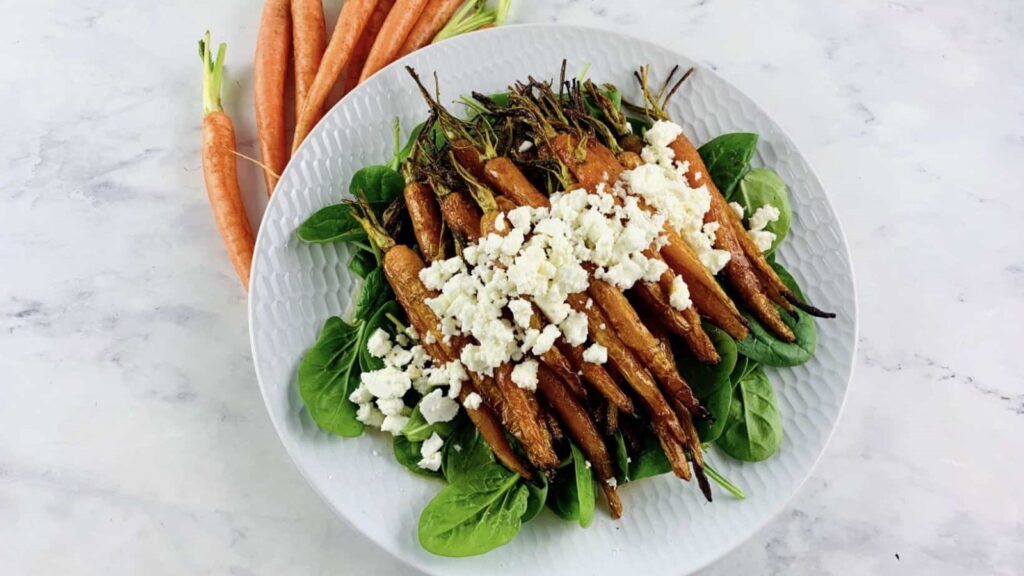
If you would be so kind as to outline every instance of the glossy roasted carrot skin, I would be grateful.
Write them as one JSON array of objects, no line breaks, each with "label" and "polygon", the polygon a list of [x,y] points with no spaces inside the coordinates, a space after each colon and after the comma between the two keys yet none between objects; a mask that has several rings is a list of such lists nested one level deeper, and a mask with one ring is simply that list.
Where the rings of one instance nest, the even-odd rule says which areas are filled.
[{"label": "glossy roasted carrot skin", "polygon": [[578,372],[613,406],[627,414],[635,415],[635,408],[629,397],[625,394],[612,376],[599,364],[583,361],[583,346],[571,346],[563,340],[557,343],[562,355],[567,358],[573,368]]},{"label": "glossy roasted carrot skin", "polygon": [[496,367],[494,379],[504,399],[505,412],[501,417],[522,446],[529,459],[536,467],[551,475],[558,466],[559,459],[554,450],[551,437],[543,420],[535,396],[515,384],[511,377],[513,367],[509,362]]},{"label": "glossy roasted carrot skin", "polygon": [[291,0],[292,40],[294,62],[296,118],[301,114],[302,104],[306,98],[321,62],[326,45],[326,27],[322,0]]},{"label": "glossy roasted carrot skin", "polygon": [[468,194],[460,191],[455,191],[445,195],[439,200],[442,217],[452,231],[460,235],[468,242],[476,242],[481,236],[480,225],[481,213],[475,202],[470,198]]},{"label": "glossy roasted carrot skin", "polygon": [[622,516],[622,505],[615,486],[609,481],[615,478],[614,469],[608,449],[588,413],[560,379],[542,365],[538,370],[538,390],[543,394],[566,427],[569,433],[591,463],[614,519]]},{"label": "glossy roasted carrot skin", "polygon": [[243,203],[238,181],[235,134],[231,120],[224,112],[216,111],[205,114],[202,124],[204,179],[215,221],[226,248],[232,264],[244,287],[248,288],[255,240]]},{"label": "glossy roasted carrot skin", "polygon": [[484,166],[485,176],[488,183],[518,205],[522,206],[539,207],[549,206],[549,199],[535,187],[512,161],[505,157],[498,157],[487,161]]},{"label": "glossy roasted carrot skin", "polygon": [[289,158],[285,117],[285,91],[291,39],[291,13],[289,0],[266,0],[262,13],[258,35],[253,73],[253,83],[257,133],[261,162],[270,170],[264,170],[264,177],[268,196],[272,194],[279,176],[284,170]]},{"label": "glossy roasted carrot skin", "polygon": [[407,184],[403,191],[406,208],[413,226],[413,230],[421,253],[428,262],[445,259],[443,229],[440,211],[436,197],[426,185],[414,181]]},{"label": "glossy roasted carrot skin", "polygon": [[[459,358],[459,351],[444,342],[437,317],[426,303],[427,298],[436,297],[436,293],[426,288],[419,279],[419,273],[426,266],[417,253],[407,246],[395,245],[384,254],[383,266],[386,277],[411,324],[423,338],[424,346],[433,358],[443,361],[449,361]],[[524,478],[531,479],[533,475],[519,460],[493,412],[482,406],[477,410],[467,410],[468,415],[499,460],[507,467]],[[467,381],[463,386],[460,397],[464,397],[476,389]],[[426,344],[428,333],[433,335],[434,344]]]}]

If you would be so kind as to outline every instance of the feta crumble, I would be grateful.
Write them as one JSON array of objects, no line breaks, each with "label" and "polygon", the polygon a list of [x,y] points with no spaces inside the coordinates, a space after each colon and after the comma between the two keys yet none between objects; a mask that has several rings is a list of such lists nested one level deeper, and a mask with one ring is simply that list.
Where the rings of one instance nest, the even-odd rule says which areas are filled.
[{"label": "feta crumble", "polygon": [[417,465],[421,468],[436,471],[440,469],[443,452],[441,450],[445,441],[434,431],[428,439],[423,442],[420,449],[421,459]]},{"label": "feta crumble", "polygon": [[603,364],[607,362],[607,348],[599,344],[595,343],[584,350],[583,355],[584,361],[597,364]]},{"label": "feta crumble", "polygon": [[535,360],[525,360],[514,367],[511,374],[512,381],[520,388],[531,391],[536,391],[538,380],[537,374],[538,368],[538,362]]},{"label": "feta crumble", "polygon": [[762,253],[770,250],[776,238],[776,233],[764,230],[769,224],[778,221],[781,215],[779,209],[769,204],[765,204],[757,209],[750,217],[748,221],[749,229],[747,233],[757,246]]},{"label": "feta crumble", "polygon": [[482,403],[482,397],[478,393],[475,392],[468,394],[463,402],[464,407],[468,410],[475,410],[479,409]]}]

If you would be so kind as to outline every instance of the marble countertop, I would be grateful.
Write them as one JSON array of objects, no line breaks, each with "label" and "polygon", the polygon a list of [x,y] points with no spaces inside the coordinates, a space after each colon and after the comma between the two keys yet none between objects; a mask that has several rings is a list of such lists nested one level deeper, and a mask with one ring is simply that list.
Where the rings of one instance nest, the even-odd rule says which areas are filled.
[{"label": "marble countertop", "polygon": [[[199,157],[200,69],[194,42],[207,27],[229,44],[226,101],[241,134],[253,134],[250,63],[259,10],[246,1],[14,0],[0,8],[0,105],[0,343],[0,572],[7,574],[232,574],[403,573],[404,569],[332,514],[300,477],[277,440],[256,385],[248,341],[245,300],[213,226],[202,182]],[[819,173],[845,226],[858,278],[861,336],[854,383],[836,434],[813,476],[782,515],[705,574],[1015,574],[1024,566],[1024,353],[1024,196],[1018,172],[1024,152],[1024,6],[1012,0],[845,2],[654,1],[643,4],[599,0],[515,1],[514,22],[567,22],[641,35],[696,58],[747,93],[786,129]],[[253,169],[242,167],[254,222],[266,204]],[[241,150],[254,155],[252,138],[242,137]]]}]

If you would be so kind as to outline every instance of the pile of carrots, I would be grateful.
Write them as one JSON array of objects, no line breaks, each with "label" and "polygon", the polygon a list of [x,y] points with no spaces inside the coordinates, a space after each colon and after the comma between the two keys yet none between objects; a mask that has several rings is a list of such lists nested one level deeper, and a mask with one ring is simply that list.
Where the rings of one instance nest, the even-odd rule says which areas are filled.
[{"label": "pile of carrots", "polygon": [[[266,0],[263,8],[255,53],[253,76],[259,161],[263,170],[267,194],[271,195],[292,154],[296,151],[322,117],[334,86],[341,83],[343,95],[395,60],[429,44],[460,33],[500,24],[506,16],[509,0],[502,0],[497,9],[488,9],[486,0],[346,0],[341,8],[336,25],[328,41],[322,0]],[[245,214],[236,168],[237,156],[233,124],[220,103],[220,86],[223,74],[224,44],[220,44],[215,57],[208,33],[199,45],[204,64],[203,174],[214,217],[234,267],[244,286],[248,288],[255,237]],[[294,131],[290,135],[286,112],[289,68],[293,71],[296,108]]]}]

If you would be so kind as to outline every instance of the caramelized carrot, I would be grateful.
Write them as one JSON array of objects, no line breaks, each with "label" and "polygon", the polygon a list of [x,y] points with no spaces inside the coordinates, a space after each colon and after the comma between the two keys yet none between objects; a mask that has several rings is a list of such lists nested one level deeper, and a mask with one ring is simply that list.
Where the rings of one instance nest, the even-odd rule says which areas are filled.
[{"label": "caramelized carrot", "polygon": [[202,126],[202,139],[203,171],[206,188],[216,224],[227,249],[230,260],[244,287],[248,288],[255,239],[246,214],[238,181],[235,135],[231,119],[224,113],[220,100],[220,88],[223,76],[223,63],[226,45],[220,44],[215,61],[213,57],[209,31],[200,42],[200,50],[204,65],[203,93],[204,115]]},{"label": "caramelized carrot", "polygon": [[552,474],[559,464],[559,460],[554,451],[550,434],[541,417],[539,406],[534,395],[521,388],[512,381],[512,364],[504,363],[496,368],[494,379],[504,399],[505,411],[501,418],[523,447],[529,460],[538,468]]},{"label": "caramelized carrot", "polygon": [[443,230],[440,212],[436,198],[427,186],[415,181],[411,181],[405,185],[403,192],[406,208],[413,226],[413,230],[421,253],[427,261],[431,262],[445,258]]}]

